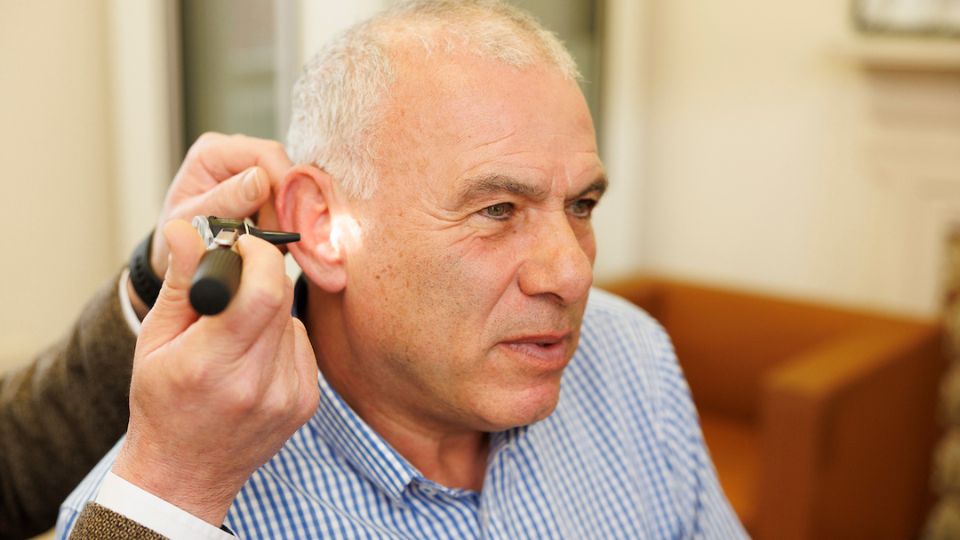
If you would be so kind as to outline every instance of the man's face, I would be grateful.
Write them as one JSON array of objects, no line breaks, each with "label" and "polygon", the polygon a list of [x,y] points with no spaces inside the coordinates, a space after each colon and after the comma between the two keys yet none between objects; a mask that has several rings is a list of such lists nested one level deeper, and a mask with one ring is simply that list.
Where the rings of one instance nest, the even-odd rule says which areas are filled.
[{"label": "man's face", "polygon": [[576,83],[547,67],[516,68],[467,56],[436,55],[428,66],[412,58],[402,59],[401,79],[388,91],[385,120],[376,136],[380,182],[372,198],[352,203],[361,241],[346,248],[347,284],[344,294],[344,312],[354,371],[377,390],[359,400],[380,399],[385,410],[402,411],[423,422],[454,429],[500,430],[542,419],[555,409],[562,371],[576,349],[591,280],[596,246],[589,216],[605,185],[589,112]]}]

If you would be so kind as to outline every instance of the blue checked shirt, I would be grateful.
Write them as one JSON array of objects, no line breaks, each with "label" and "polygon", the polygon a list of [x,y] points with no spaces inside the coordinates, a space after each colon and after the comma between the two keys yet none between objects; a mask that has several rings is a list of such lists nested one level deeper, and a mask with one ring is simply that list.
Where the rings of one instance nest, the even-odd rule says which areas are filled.
[{"label": "blue checked shirt", "polygon": [[[321,376],[319,380],[321,398],[317,412],[284,446],[279,453],[255,472],[236,497],[224,523],[241,538],[338,538],[454,539],[471,538],[520,539],[707,538],[730,539],[747,537],[720,487],[703,440],[694,406],[668,337],[657,323],[631,304],[598,290],[592,291],[584,320],[579,348],[564,373],[558,406],[553,414],[538,423],[491,434],[491,449],[482,492],[447,488],[424,477],[350,409]],[[115,459],[119,443],[72,493],[61,507],[56,536],[65,539],[84,504],[94,499],[100,483]]]}]

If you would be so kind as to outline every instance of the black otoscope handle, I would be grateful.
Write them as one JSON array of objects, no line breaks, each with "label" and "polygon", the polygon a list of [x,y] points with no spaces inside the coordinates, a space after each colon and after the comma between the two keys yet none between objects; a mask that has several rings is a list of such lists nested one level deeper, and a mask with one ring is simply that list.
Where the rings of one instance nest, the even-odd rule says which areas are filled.
[{"label": "black otoscope handle", "polygon": [[200,261],[190,288],[189,299],[194,309],[201,315],[216,315],[225,309],[239,288],[242,266],[242,258],[238,253],[228,247],[218,247],[205,252]]}]

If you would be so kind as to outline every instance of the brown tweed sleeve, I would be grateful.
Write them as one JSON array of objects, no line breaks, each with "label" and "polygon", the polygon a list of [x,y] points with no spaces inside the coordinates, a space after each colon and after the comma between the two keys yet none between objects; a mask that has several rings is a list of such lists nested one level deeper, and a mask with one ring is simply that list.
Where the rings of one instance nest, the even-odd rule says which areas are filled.
[{"label": "brown tweed sleeve", "polygon": [[118,298],[118,278],[114,277],[103,285],[85,307],[76,323],[64,338],[36,357],[32,363],[0,377],[0,538],[24,538],[43,532],[54,525],[60,503],[125,431],[129,417],[128,396],[135,339],[123,317]]},{"label": "brown tweed sleeve", "polygon": [[84,508],[77,520],[70,536],[70,540],[159,540],[167,538],[146,527],[94,502],[89,502]]}]

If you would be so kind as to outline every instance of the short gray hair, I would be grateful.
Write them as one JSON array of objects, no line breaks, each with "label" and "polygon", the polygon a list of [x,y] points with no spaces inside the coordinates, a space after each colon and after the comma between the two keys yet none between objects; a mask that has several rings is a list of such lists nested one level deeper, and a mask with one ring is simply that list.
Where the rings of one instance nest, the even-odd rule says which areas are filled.
[{"label": "short gray hair", "polygon": [[369,198],[377,183],[376,156],[373,135],[383,111],[377,105],[397,76],[388,56],[393,47],[409,44],[421,45],[429,55],[438,50],[447,53],[460,50],[515,66],[526,66],[541,62],[556,67],[568,80],[580,79],[576,64],[559,39],[528,14],[499,0],[414,0],[400,3],[369,19],[350,28],[329,42],[308,61],[293,90],[292,118],[288,134],[287,149],[294,163],[314,163],[328,172],[351,197]]}]

